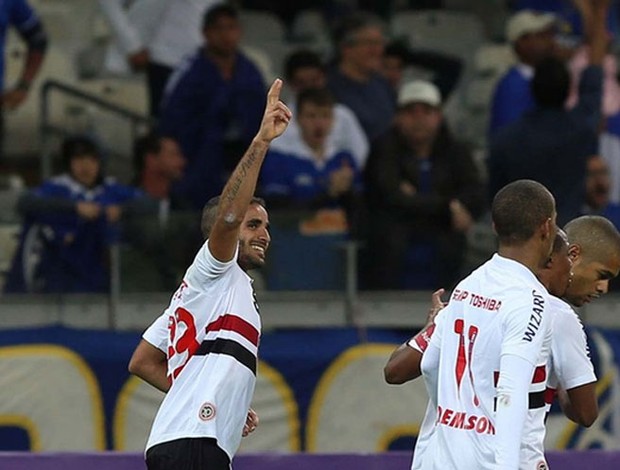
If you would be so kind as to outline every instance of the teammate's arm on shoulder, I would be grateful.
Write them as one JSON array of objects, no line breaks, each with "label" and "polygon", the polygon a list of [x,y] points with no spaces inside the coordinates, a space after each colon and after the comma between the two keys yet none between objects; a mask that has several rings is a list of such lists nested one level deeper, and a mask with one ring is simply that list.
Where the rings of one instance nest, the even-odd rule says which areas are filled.
[{"label": "teammate's arm on shoulder", "polygon": [[568,390],[558,389],[558,396],[562,410],[568,419],[580,425],[586,427],[590,427],[596,420],[598,416],[598,405],[596,393],[596,382],[592,382]]},{"label": "teammate's arm on shoulder", "polygon": [[443,289],[439,289],[432,294],[431,306],[427,315],[427,323],[411,340],[401,345],[393,352],[384,368],[384,378],[387,383],[392,384],[402,384],[421,376],[421,363],[423,354],[429,343],[435,328],[435,320],[439,312],[445,307],[446,303],[442,301],[441,296],[446,291]]}]

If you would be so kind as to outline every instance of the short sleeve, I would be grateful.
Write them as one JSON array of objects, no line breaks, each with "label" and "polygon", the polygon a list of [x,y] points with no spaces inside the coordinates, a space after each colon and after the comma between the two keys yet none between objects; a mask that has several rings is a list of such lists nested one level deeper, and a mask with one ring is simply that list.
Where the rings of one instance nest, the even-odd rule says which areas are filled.
[{"label": "short sleeve", "polygon": [[520,357],[533,365],[537,365],[544,342],[549,333],[550,321],[549,310],[550,310],[548,294],[532,288],[531,293],[521,299],[515,299],[514,307],[506,312],[502,321],[502,330],[503,334],[500,355],[514,355]]},{"label": "short sleeve", "polygon": [[168,334],[168,316],[167,312],[165,312],[157,318],[147,329],[143,334],[142,338],[147,342],[167,354]]},{"label": "short sleeve", "polygon": [[230,261],[223,262],[216,259],[210,252],[207,239],[198,252],[194,261],[194,262],[188,271],[188,280],[191,284],[200,285],[200,282],[203,278],[208,279],[213,279],[220,276],[234,265],[237,259],[237,252],[235,255]]},{"label": "short sleeve", "polygon": [[567,390],[596,381],[596,377],[592,363],[590,359],[586,335],[582,325],[576,313],[567,307],[556,313],[553,326],[552,347],[552,363],[554,372],[561,387]]}]

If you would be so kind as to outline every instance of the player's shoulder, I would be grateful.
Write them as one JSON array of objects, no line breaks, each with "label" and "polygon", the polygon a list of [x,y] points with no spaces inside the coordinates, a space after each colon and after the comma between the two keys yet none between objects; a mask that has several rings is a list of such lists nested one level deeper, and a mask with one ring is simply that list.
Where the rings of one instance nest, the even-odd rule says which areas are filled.
[{"label": "player's shoulder", "polygon": [[565,332],[572,330],[580,332],[583,330],[583,325],[579,316],[572,307],[566,302],[553,296],[550,296],[552,304],[552,311],[554,327],[554,330],[561,330]]}]

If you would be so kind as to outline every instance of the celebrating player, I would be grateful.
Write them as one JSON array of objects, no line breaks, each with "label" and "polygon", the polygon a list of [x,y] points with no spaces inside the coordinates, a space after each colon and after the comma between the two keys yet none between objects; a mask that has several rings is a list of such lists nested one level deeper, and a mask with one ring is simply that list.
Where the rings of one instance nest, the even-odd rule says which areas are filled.
[{"label": "celebrating player", "polygon": [[278,78],[272,85],[267,96],[267,103],[260,129],[229,179],[220,197],[210,200],[203,210],[202,229],[206,240],[164,313],[147,329],[130,362],[130,371],[167,393],[155,418],[147,444],[146,460],[149,470],[188,469],[228,469],[242,437],[256,427],[257,417],[253,411],[248,412],[256,381],[257,353],[260,331],[260,317],[250,278],[245,271],[263,266],[270,241],[268,214],[261,199],[253,197],[260,169],[270,142],[284,131],[291,117],[290,111],[279,99],[282,83]]}]

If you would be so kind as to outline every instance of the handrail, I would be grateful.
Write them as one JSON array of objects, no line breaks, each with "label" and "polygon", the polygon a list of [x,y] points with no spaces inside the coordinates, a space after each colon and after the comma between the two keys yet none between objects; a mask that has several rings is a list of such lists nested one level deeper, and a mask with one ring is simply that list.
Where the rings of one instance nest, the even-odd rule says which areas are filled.
[{"label": "handrail", "polygon": [[49,79],[44,82],[40,90],[40,128],[43,152],[41,160],[41,179],[46,178],[51,176],[51,167],[50,156],[46,151],[45,141],[47,132],[52,132],[57,133],[61,131],[61,127],[50,125],[50,108],[49,97],[52,91],[57,91],[69,96],[74,97],[131,121],[133,135],[135,138],[135,125],[142,124],[150,126],[156,123],[154,119],[119,105],[110,102],[92,93],[84,91],[74,86],[53,79]]},{"label": "handrail", "polygon": [[47,96],[52,89],[57,89],[68,95],[85,100],[109,111],[115,113],[132,120],[141,121],[146,124],[151,124],[154,122],[152,118],[136,112],[127,108],[111,103],[92,93],[84,91],[76,87],[53,79],[50,79],[45,81],[41,88],[42,109],[46,109],[47,105]]}]

